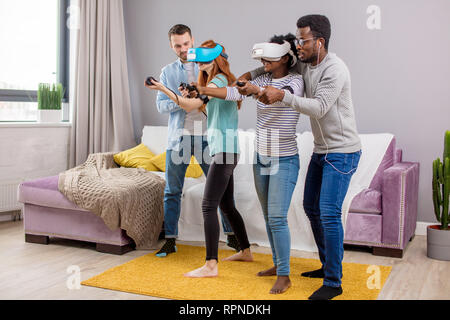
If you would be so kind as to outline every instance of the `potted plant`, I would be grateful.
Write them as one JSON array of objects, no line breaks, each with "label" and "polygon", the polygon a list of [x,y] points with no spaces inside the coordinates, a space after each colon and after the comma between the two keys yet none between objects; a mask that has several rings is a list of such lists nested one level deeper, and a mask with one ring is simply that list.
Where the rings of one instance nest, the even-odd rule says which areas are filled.
[{"label": "potted plant", "polygon": [[427,253],[428,257],[441,260],[450,260],[450,239],[449,216],[449,206],[450,174],[450,131],[446,131],[444,141],[444,147],[443,162],[438,158],[433,163],[433,177],[432,182],[433,202],[436,219],[442,224],[428,226],[427,231]]},{"label": "potted plant", "polygon": [[37,98],[38,96],[38,122],[60,122],[62,119],[61,105],[64,92],[63,88],[61,84],[55,84],[51,85],[46,83],[40,83],[38,87]]}]

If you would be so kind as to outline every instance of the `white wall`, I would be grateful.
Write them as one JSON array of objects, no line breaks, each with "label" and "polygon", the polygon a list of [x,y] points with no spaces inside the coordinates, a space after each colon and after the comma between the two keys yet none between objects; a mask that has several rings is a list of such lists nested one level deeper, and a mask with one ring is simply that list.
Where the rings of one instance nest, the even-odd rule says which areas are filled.
[{"label": "white wall", "polygon": [[[239,0],[217,1],[199,0],[195,1],[125,0],[124,8],[130,86],[136,139],[140,137],[144,125],[167,125],[167,116],[156,112],[155,93],[143,87],[144,79],[150,75],[158,77],[163,66],[175,60],[175,56],[169,47],[167,33],[171,26],[180,22],[191,26],[197,45],[210,38],[222,43],[227,49],[232,70],[237,76],[260,65],[249,58],[250,49],[255,42],[267,41],[272,35],[290,32],[295,33],[297,18],[307,14],[316,13],[328,15],[332,25],[330,51],[338,54],[348,65],[352,78],[352,91],[359,133],[391,132],[397,137],[397,143],[404,151],[404,161],[419,161],[421,166],[418,221],[434,222],[434,217],[431,196],[431,165],[434,158],[442,155],[444,130],[450,129],[450,91],[448,87],[450,70],[450,60],[447,56],[450,51],[450,0],[338,0],[318,0],[312,1],[290,0],[257,0],[243,1]],[[247,129],[255,126],[256,115],[254,103],[246,100],[240,112],[240,128]],[[366,23],[369,16],[366,11],[369,5],[378,5],[381,10],[381,30],[368,30]],[[303,115],[298,126],[298,131],[309,130],[309,120]]]}]

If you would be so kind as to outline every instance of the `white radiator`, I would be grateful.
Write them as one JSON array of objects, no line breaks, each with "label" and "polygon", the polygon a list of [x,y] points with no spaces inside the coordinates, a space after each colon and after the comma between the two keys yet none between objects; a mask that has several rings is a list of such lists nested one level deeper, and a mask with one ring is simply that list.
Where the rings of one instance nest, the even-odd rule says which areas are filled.
[{"label": "white radiator", "polygon": [[17,195],[18,193],[18,187],[21,181],[10,181],[6,182],[0,181],[0,212],[5,212],[19,210],[21,209],[21,205],[18,201]]}]

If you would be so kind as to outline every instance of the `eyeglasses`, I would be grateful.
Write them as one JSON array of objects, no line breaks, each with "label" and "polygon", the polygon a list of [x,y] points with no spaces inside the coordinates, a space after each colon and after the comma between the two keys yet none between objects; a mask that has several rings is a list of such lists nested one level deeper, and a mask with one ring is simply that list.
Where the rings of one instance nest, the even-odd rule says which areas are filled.
[{"label": "eyeglasses", "polygon": [[304,39],[296,38],[294,41],[296,47],[298,46],[303,47],[305,42],[311,40],[315,39],[313,38],[315,37],[310,37],[312,38]]}]

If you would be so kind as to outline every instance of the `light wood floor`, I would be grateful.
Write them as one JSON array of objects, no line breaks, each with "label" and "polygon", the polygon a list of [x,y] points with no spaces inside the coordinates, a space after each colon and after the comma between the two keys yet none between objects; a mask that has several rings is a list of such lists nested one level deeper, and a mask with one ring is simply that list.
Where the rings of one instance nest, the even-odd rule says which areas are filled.
[{"label": "light wood floor", "polygon": [[[110,268],[124,263],[137,257],[150,253],[152,251],[133,251],[121,256],[100,253],[95,250],[95,245],[89,243],[52,238],[50,245],[24,243],[23,221],[0,222],[0,299],[158,299],[151,297],[83,286],[79,289],[68,289],[66,282],[70,274],[66,272],[68,267],[72,265],[80,266],[81,274],[81,282]],[[389,265],[393,266],[391,273],[378,298],[392,300],[402,299],[409,300],[429,299],[436,300],[450,299],[450,262],[434,260],[426,257],[426,236],[416,236],[409,245],[403,259],[380,257],[374,256],[369,252],[358,250],[346,250],[344,256],[344,262],[350,262],[380,265]],[[305,252],[292,250],[292,257],[319,258],[316,253]],[[263,247],[252,247],[253,252],[270,253],[270,249]],[[202,242],[179,242],[192,245],[203,245]],[[221,247],[226,245],[221,243]]]}]

